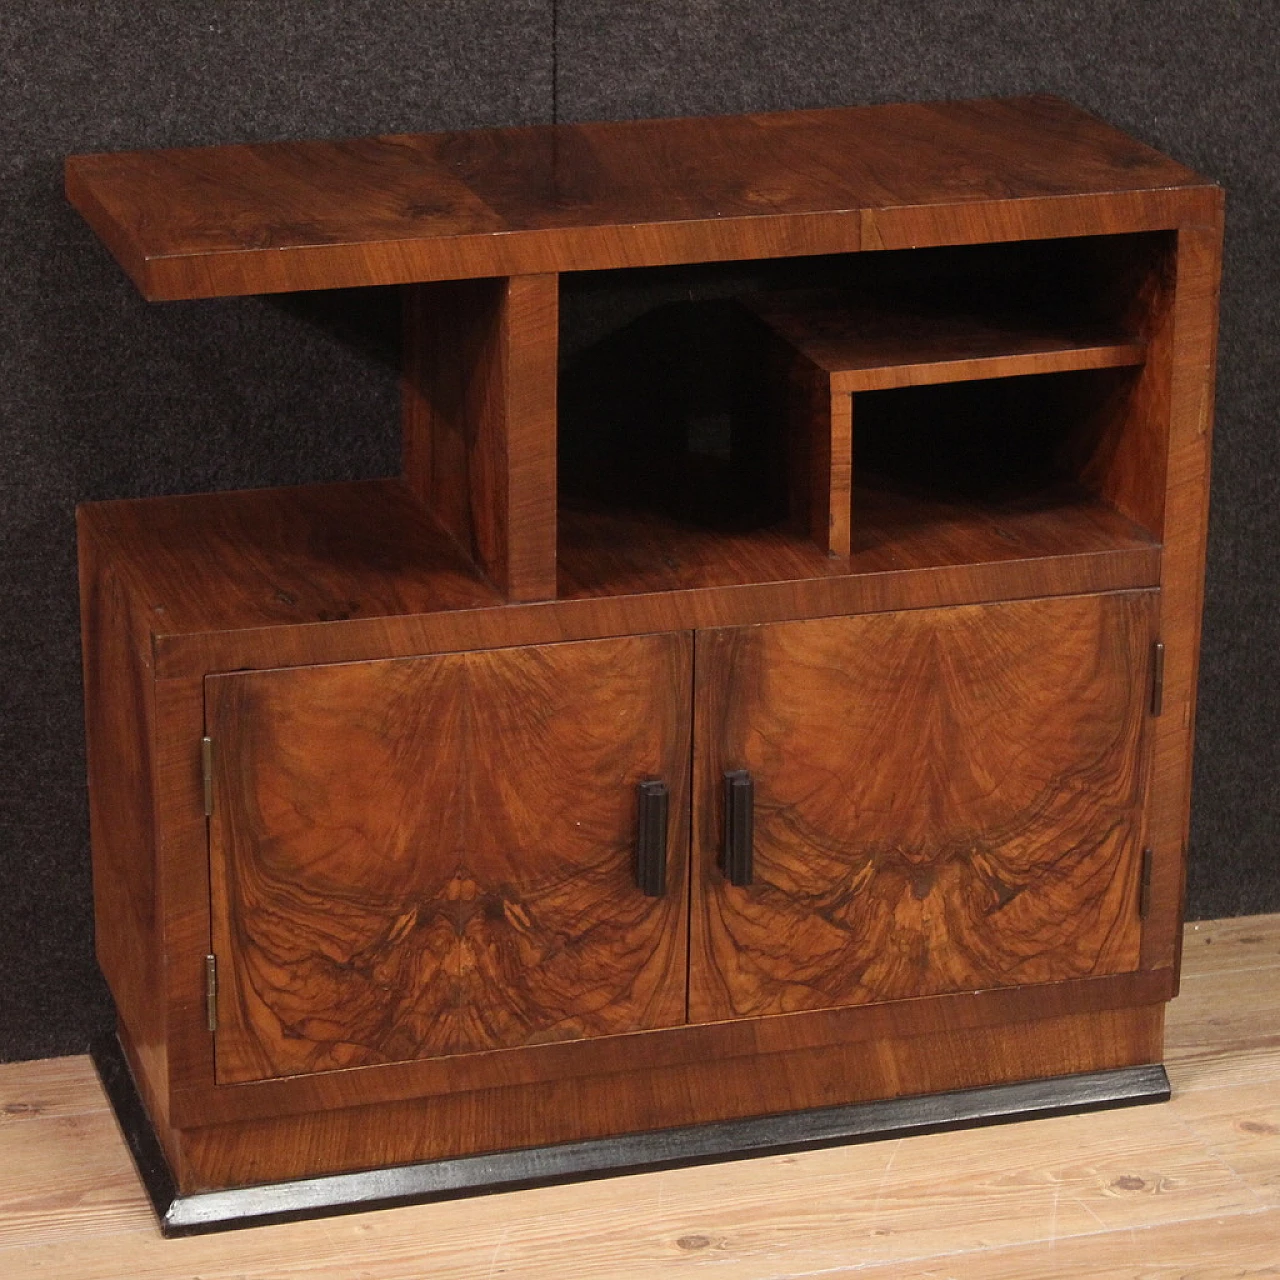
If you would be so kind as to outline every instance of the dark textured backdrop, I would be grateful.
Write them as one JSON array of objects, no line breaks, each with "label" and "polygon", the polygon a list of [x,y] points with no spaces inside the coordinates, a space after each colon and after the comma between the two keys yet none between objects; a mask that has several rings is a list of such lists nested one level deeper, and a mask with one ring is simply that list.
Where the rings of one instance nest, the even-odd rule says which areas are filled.
[{"label": "dark textured backdrop", "polygon": [[895,0],[789,3],[773,0],[216,0],[2,0],[0,23],[0,887],[0,1060],[80,1051],[107,1016],[106,994],[93,968],[72,512],[80,499],[345,478],[393,471],[397,446],[394,306],[380,290],[341,301],[323,295],[147,306],[61,198],[61,159],[68,152],[562,120],[701,113],[1045,91],[1068,96],[1228,186],[1229,210],[1210,553],[1191,859],[1190,914],[1198,917],[1280,909],[1277,685],[1268,670],[1280,642],[1277,390],[1280,300],[1280,74],[1280,7],[1186,0],[915,4]]}]

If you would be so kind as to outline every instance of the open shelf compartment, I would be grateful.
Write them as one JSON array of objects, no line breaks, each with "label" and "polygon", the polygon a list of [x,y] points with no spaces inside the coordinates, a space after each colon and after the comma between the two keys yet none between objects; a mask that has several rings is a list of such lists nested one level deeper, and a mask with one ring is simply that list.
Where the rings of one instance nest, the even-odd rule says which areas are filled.
[{"label": "open shelf compartment", "polygon": [[[783,264],[745,264],[564,280],[560,390],[559,594],[572,598],[712,586],[1090,556],[1158,546],[1161,537],[1169,343],[1167,305],[1171,237],[1159,233],[856,255]],[[627,322],[609,329],[609,308]]]}]

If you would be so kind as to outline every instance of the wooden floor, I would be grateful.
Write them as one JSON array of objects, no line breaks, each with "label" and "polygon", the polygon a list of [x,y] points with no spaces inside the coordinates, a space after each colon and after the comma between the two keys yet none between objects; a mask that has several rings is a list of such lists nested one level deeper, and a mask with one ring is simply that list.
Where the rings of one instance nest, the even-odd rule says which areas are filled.
[{"label": "wooden floor", "polygon": [[737,1280],[806,1276],[975,1280],[1280,1277],[1280,915],[1188,925],[1183,990],[1170,1009],[1167,1064],[1175,1099],[1163,1105],[645,1175],[212,1236],[163,1241],[87,1058],[0,1065],[0,1276],[113,1280],[390,1280],[402,1277],[563,1280],[681,1275]]}]

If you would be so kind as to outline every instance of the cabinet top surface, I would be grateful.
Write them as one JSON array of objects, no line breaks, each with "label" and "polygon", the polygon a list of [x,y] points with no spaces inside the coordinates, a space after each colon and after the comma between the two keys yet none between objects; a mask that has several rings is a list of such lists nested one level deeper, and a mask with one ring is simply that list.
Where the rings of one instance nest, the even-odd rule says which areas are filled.
[{"label": "cabinet top surface", "polygon": [[[148,298],[163,299],[829,252],[1080,233],[1080,200],[1090,204],[1089,232],[1128,231],[1185,219],[1190,190],[1211,185],[1192,171],[1058,98],[1032,97],[798,111],[753,115],[533,127],[73,156],[66,164],[67,195]],[[1025,230],[1012,233],[984,209],[1030,201]],[[1166,199],[1159,209],[1132,198],[1155,193]]]}]

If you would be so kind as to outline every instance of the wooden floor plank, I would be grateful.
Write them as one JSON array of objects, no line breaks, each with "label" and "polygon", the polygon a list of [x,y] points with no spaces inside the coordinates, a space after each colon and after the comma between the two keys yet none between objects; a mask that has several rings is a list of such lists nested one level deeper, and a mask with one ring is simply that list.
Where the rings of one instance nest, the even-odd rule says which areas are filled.
[{"label": "wooden floor plank", "polygon": [[62,1240],[90,1240],[94,1236],[144,1228],[154,1231],[154,1217],[114,1117],[109,1110],[31,1120],[0,1129],[0,1245]]},{"label": "wooden floor plank", "polygon": [[1169,1066],[1176,1097],[1169,1104],[738,1162],[182,1240],[162,1240],[87,1058],[0,1067],[0,1275],[9,1280],[43,1277],[109,1280],[400,1280],[428,1275],[446,1280],[606,1280],[698,1273],[724,1280],[773,1280],[804,1276],[976,1280],[1280,1277],[1280,964],[1272,963],[1280,917],[1188,926],[1183,993],[1169,1011]]},{"label": "wooden floor plank", "polygon": [[79,1056],[0,1064],[0,1128],[11,1123],[76,1114],[84,1112],[109,1110],[109,1105],[88,1057]]},{"label": "wooden floor plank", "polygon": [[1261,1280],[1280,1276],[1280,1213],[1273,1210],[1221,1218],[1174,1223],[1133,1231],[1116,1231],[1043,1242],[1018,1248],[948,1255],[905,1266],[842,1269],[824,1274],[823,1280],[961,1280]]},{"label": "wooden floor plank", "polygon": [[[749,1280],[1001,1246],[1257,1210],[1262,1205],[1238,1176],[1180,1127],[1171,1141],[1169,1119],[1153,1106],[1134,1113],[1125,1126],[1099,1125],[1097,1116],[1067,1117],[995,1130],[977,1130],[670,1172],[212,1237],[162,1243],[149,1234],[125,1241],[129,1274],[139,1280],[169,1276],[175,1265],[206,1280],[227,1280],[244,1275],[249,1259],[268,1274],[326,1280],[355,1275],[377,1280],[426,1272],[434,1277],[474,1276],[493,1266],[530,1280],[559,1280],[567,1268],[577,1278],[651,1276],[675,1265],[733,1280]],[[125,1259],[113,1255],[112,1242],[71,1240],[47,1252],[47,1259],[88,1280],[119,1276]]]},{"label": "wooden floor plank", "polygon": [[[1280,1207],[1280,1084],[1270,1081],[1265,1083],[1210,1090],[1189,1091],[1173,1098],[1170,1108],[1195,1136],[1247,1183],[1256,1194],[1271,1206]],[[1276,1248],[1280,1254],[1280,1239],[1278,1235]]]},{"label": "wooden floor plank", "polygon": [[1191,922],[1184,928],[1183,975],[1197,976],[1233,970],[1280,966],[1280,915],[1264,915],[1213,921]]},{"label": "wooden floor plank", "polygon": [[1165,1063],[1175,1091],[1222,1087],[1280,1079],[1280,968],[1184,975],[1179,996],[1170,1004],[1166,1021]]}]

